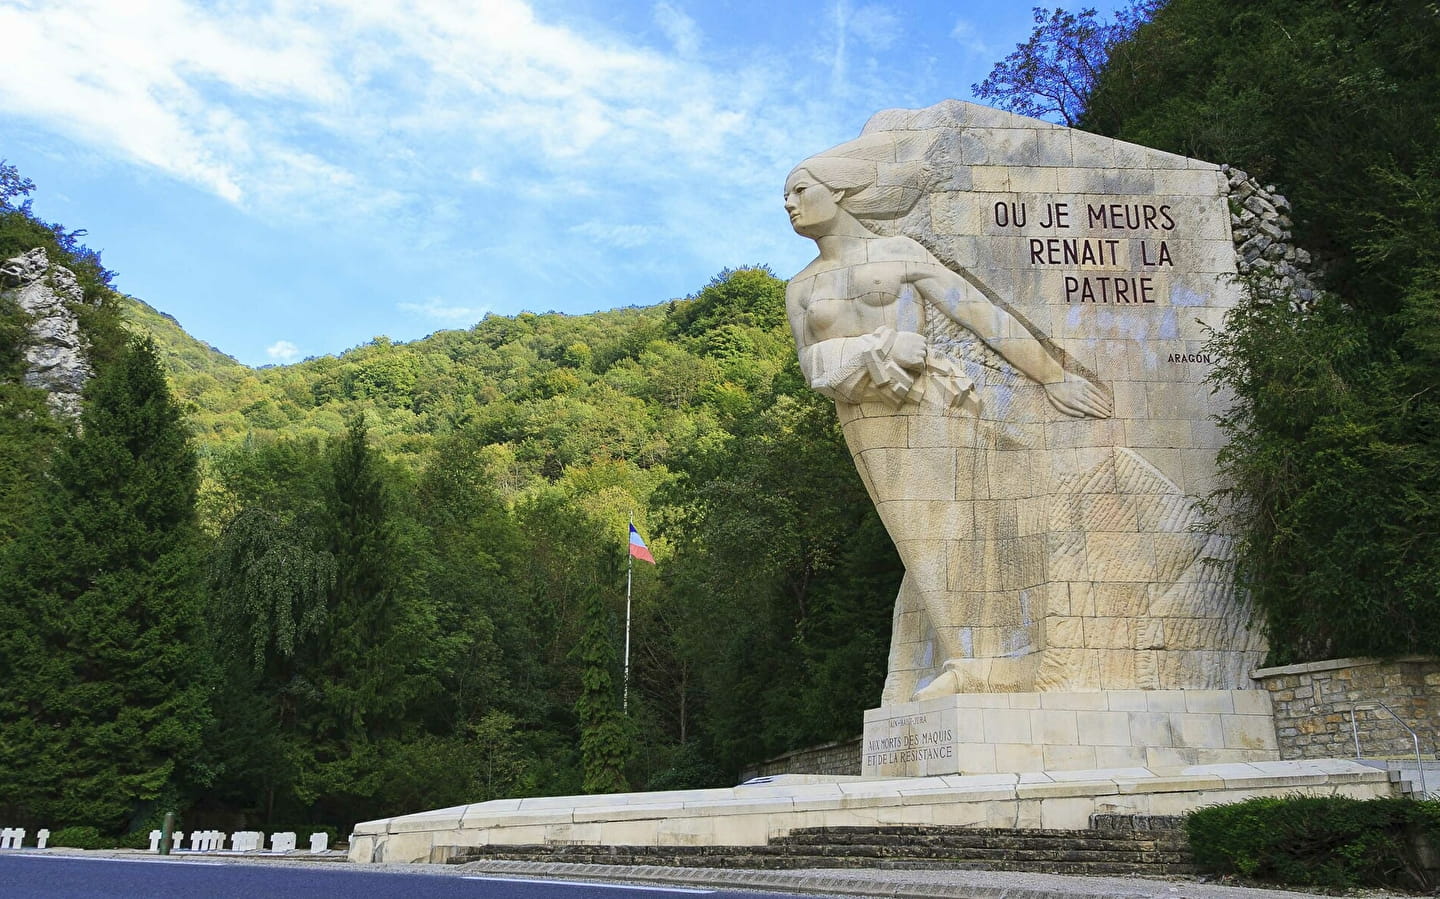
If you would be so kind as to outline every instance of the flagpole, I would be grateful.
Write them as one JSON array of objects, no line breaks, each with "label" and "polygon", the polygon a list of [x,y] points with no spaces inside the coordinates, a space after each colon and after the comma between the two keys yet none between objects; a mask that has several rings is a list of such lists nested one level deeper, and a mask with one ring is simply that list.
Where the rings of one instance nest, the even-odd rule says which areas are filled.
[{"label": "flagpole", "polygon": [[[630,671],[631,615],[631,592],[634,556],[629,550],[629,543],[630,537],[627,529],[627,577],[625,637],[622,711],[628,715],[628,691]],[[630,517],[630,527],[633,528],[633,512]]]}]

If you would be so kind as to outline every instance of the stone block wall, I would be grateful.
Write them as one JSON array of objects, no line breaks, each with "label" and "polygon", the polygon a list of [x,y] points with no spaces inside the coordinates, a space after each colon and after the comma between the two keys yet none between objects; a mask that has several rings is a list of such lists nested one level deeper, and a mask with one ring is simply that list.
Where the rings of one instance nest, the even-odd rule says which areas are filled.
[{"label": "stone block wall", "polygon": [[1440,758],[1440,657],[1409,657],[1393,660],[1352,658],[1261,669],[1252,675],[1271,695],[1281,759],[1345,758],[1356,756],[1355,735],[1358,730],[1361,757],[1370,758],[1413,758],[1415,748],[1411,735],[1378,704],[1383,702],[1420,735],[1420,751],[1425,758]]},{"label": "stone block wall", "polygon": [[859,776],[861,772],[861,736],[849,739],[796,750],[754,765],[741,774],[741,782],[757,777],[787,774],[817,775]]}]

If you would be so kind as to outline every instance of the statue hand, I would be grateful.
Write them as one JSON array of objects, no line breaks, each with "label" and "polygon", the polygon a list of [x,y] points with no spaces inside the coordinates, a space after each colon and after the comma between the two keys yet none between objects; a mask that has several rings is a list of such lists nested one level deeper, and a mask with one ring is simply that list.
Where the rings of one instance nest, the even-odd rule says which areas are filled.
[{"label": "statue hand", "polygon": [[1052,405],[1062,412],[1073,417],[1108,418],[1114,413],[1111,401],[1099,387],[1090,381],[1078,376],[1067,374],[1064,381],[1045,385],[1047,396]]},{"label": "statue hand", "polygon": [[889,357],[903,368],[910,370],[919,369],[925,365],[927,350],[927,343],[923,335],[914,332],[902,331],[896,333]]}]

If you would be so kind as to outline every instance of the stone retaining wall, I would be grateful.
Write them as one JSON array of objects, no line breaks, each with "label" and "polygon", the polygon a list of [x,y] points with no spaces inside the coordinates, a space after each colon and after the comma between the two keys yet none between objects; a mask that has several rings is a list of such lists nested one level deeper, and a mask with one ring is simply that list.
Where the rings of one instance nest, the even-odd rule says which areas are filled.
[{"label": "stone retaining wall", "polygon": [[1341,659],[1256,670],[1253,676],[1271,694],[1280,753],[1283,759],[1341,758],[1356,756],[1355,734],[1358,730],[1361,756],[1368,758],[1413,757],[1415,749],[1411,735],[1378,704],[1383,702],[1420,735],[1422,756],[1434,759],[1440,752],[1440,658],[1408,657],[1389,661],[1365,658]]},{"label": "stone retaining wall", "polygon": [[785,774],[857,776],[861,773],[861,736],[850,739],[822,744],[793,751],[765,761],[751,767],[741,774],[741,782],[757,777]]}]

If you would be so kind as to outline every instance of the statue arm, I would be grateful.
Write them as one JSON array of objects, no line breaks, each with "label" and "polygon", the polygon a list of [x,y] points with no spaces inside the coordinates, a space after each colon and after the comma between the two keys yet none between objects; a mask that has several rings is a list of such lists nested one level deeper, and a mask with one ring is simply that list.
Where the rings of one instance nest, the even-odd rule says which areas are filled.
[{"label": "statue arm", "polygon": [[1099,387],[1086,379],[1066,372],[1060,362],[1012,315],[982,296],[959,275],[936,261],[914,266],[910,280],[922,297],[957,323],[976,335],[1028,378],[1044,387],[1051,404],[1066,414],[1076,417],[1108,418],[1112,413],[1112,402]]}]

